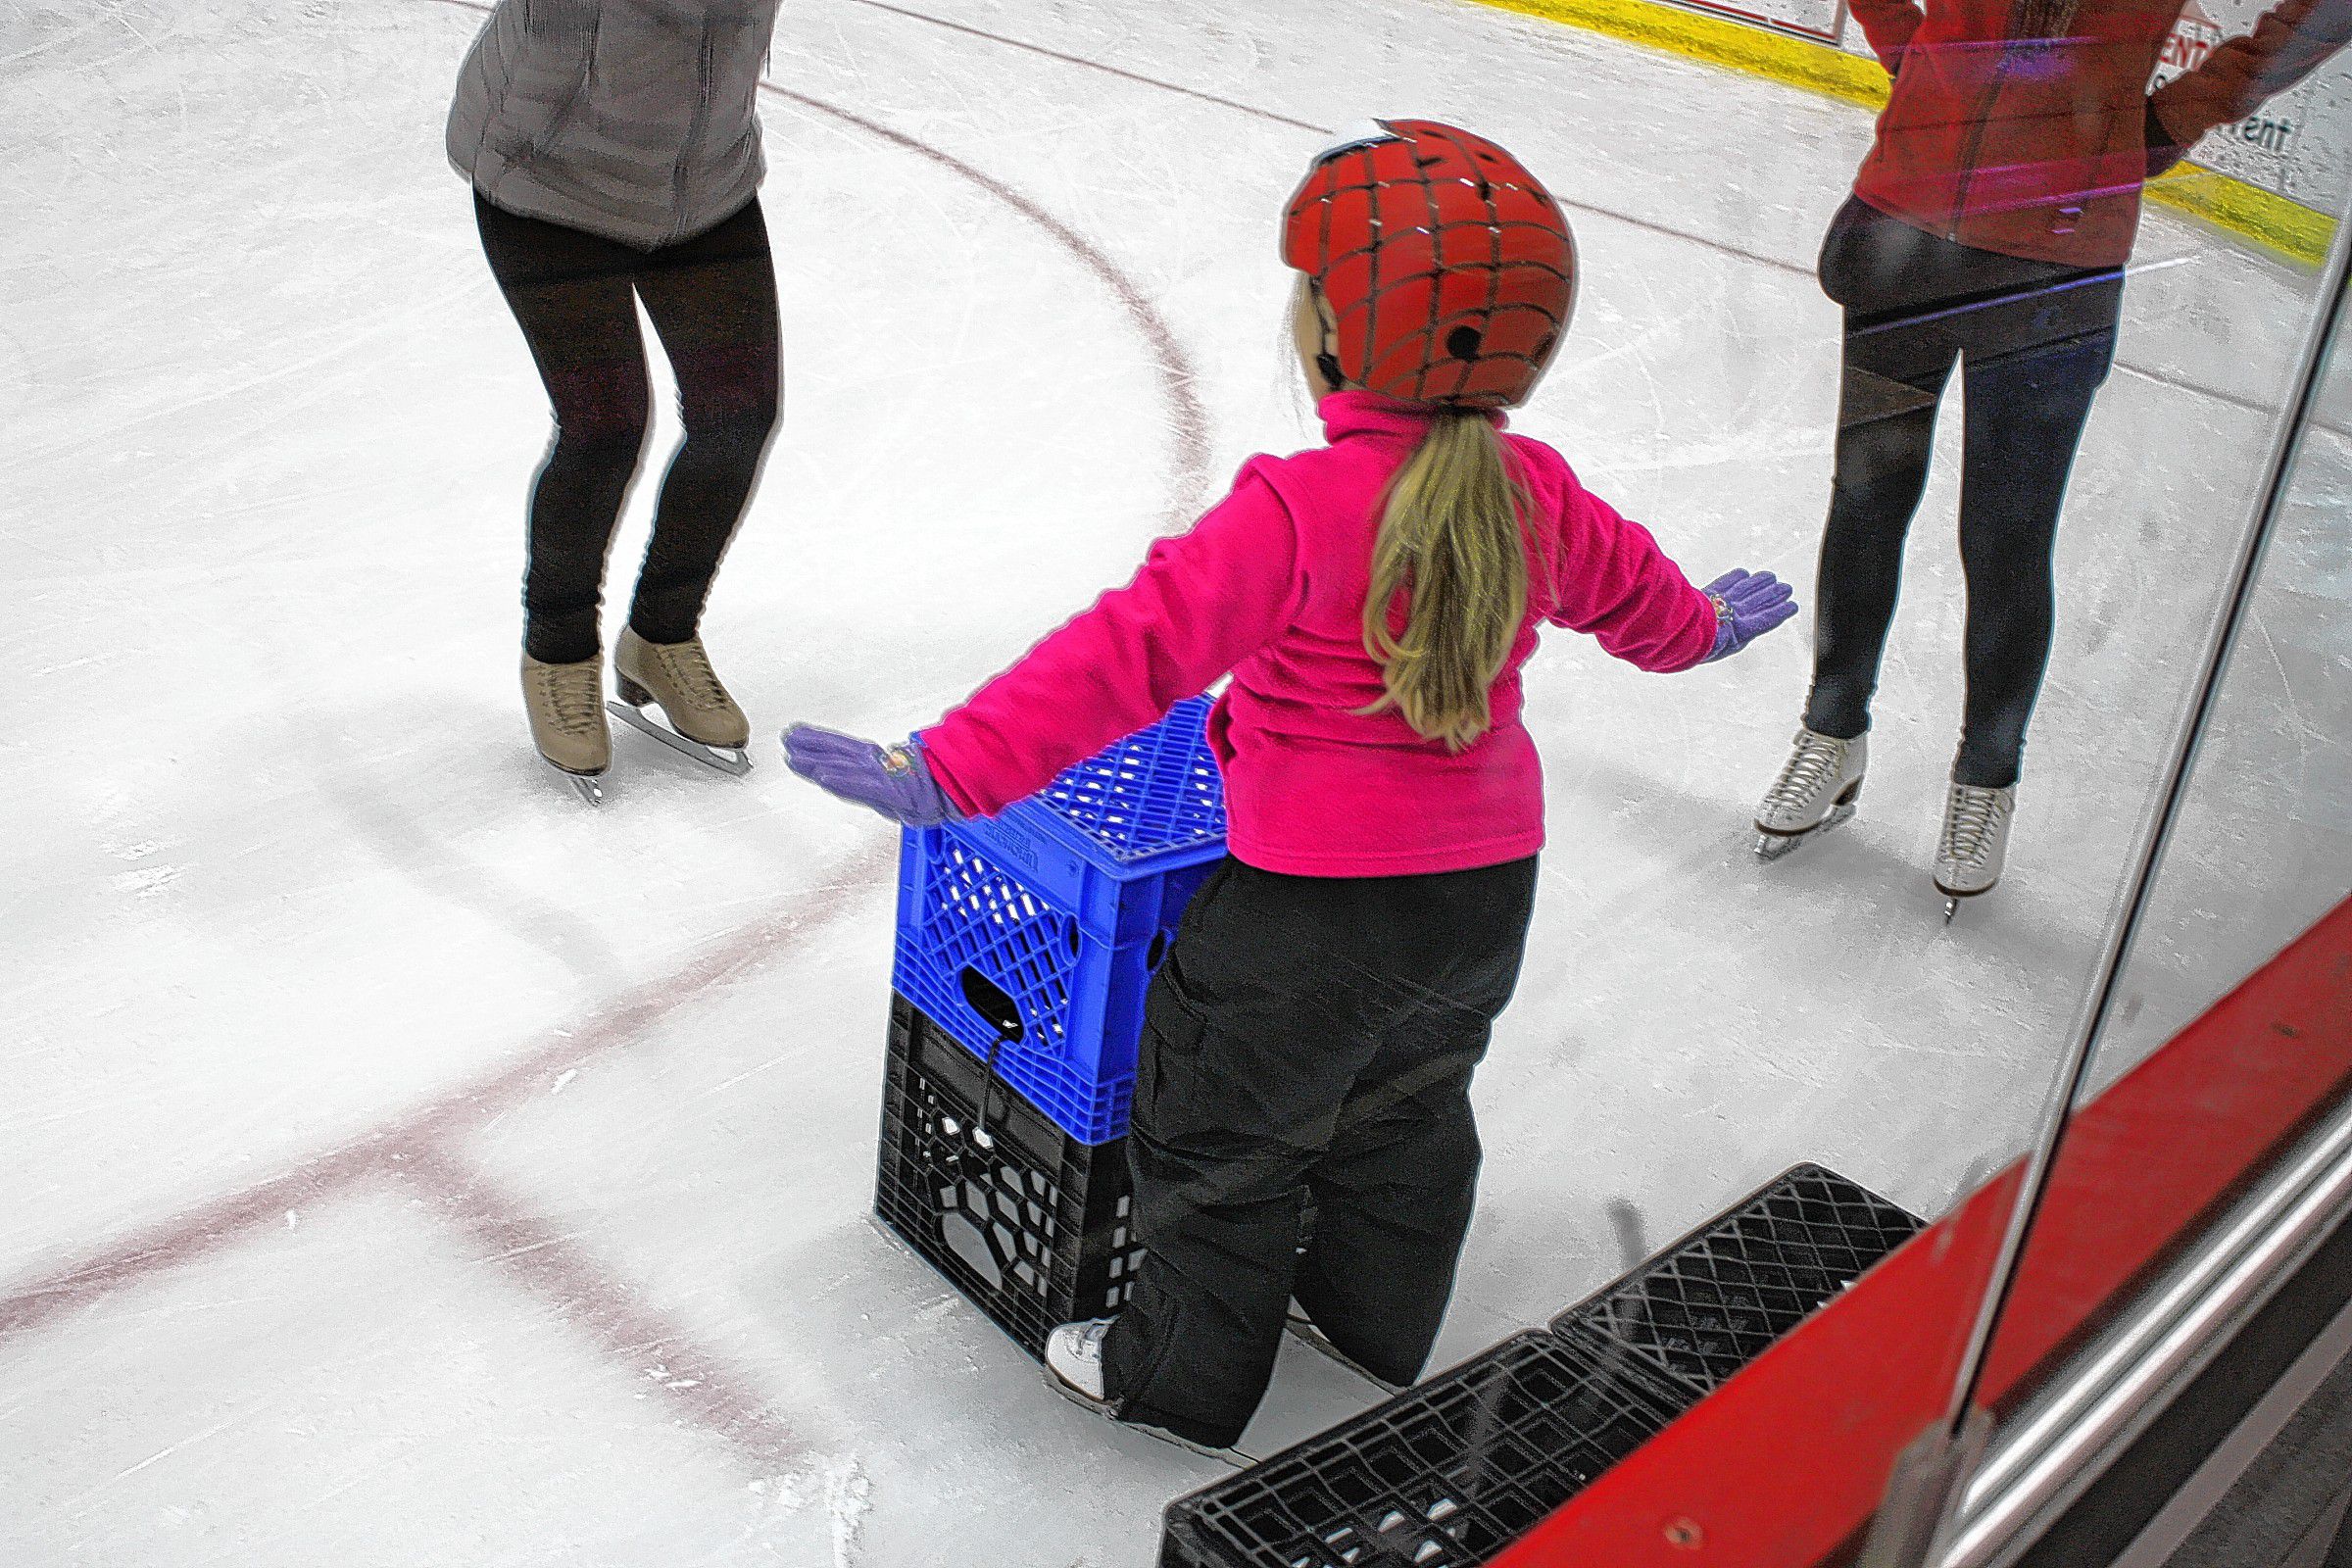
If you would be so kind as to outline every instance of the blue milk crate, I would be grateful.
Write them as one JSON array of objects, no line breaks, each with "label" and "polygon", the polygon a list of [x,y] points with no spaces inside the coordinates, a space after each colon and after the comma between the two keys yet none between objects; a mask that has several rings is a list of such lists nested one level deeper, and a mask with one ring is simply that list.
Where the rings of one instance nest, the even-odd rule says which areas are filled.
[{"label": "blue milk crate", "polygon": [[[1145,988],[1173,937],[1185,906],[1225,851],[1223,783],[1203,733],[1209,699],[1180,702],[1164,720],[1107,748],[999,816],[906,832],[902,850],[894,988],[984,1061],[993,1055],[1002,1078],[1081,1143],[1097,1146],[1121,1136],[1128,1122]],[[1003,1013],[1007,1004],[1018,1018],[1018,1038],[1004,1038],[984,1008]]]}]

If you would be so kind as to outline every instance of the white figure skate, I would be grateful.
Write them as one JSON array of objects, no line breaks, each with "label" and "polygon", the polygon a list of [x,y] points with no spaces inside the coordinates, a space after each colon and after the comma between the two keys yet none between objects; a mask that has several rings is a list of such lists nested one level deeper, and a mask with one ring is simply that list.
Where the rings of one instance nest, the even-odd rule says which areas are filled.
[{"label": "white figure skate", "polygon": [[1867,735],[1842,740],[1801,727],[1794,738],[1792,754],[1759,807],[1755,819],[1757,856],[1769,861],[1782,858],[1809,839],[1833,829],[1853,815],[1867,765]]},{"label": "white figure skate", "polygon": [[[1115,1421],[1117,1415],[1106,1396],[1102,1354],[1102,1341],[1115,1319],[1104,1318],[1062,1324],[1049,1333],[1043,1357],[1046,1383],[1075,1404]],[[1236,1448],[1213,1447],[1193,1442],[1160,1428],[1138,1422],[1120,1422],[1122,1426],[1182,1448],[1244,1469],[1257,1460]]]},{"label": "white figure skate", "polygon": [[1956,915],[1963,901],[1988,892],[1997,884],[2005,865],[2006,849],[2015,808],[2015,787],[1987,788],[1955,783],[1950,785],[1934,876],[1936,887],[1946,898],[1945,918],[1948,925]]}]

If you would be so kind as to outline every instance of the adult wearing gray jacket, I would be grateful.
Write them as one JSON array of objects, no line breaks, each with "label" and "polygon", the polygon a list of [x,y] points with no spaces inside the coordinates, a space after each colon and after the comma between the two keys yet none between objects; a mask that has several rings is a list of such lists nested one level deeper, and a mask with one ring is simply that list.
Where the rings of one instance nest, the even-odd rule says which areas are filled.
[{"label": "adult wearing gray jacket", "polygon": [[743,766],[750,725],[713,671],[697,631],[710,584],[756,483],[778,416],[781,359],[774,270],[757,191],[764,171],[755,98],[780,0],[500,0],[464,62],[446,134],[450,160],[473,184],[477,223],[490,268],[524,335],[552,403],[556,426],[530,497],[522,679],[534,744],[593,801],[610,759],[599,614],[606,553],[645,444],[651,390],[635,302],[642,300],[674,368],[685,434],[662,484],[652,538],[614,657],[618,695],[633,710],[658,702],[682,750],[733,771]]}]

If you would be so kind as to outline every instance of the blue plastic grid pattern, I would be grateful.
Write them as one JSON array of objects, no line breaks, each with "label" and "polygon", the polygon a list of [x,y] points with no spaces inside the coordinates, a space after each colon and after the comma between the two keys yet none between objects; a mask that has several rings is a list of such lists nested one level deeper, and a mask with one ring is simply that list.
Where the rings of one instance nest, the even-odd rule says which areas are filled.
[{"label": "blue plastic grid pattern", "polygon": [[1133,866],[1158,856],[1222,844],[1226,829],[1222,776],[1203,733],[1211,700],[1201,696],[1177,704],[1165,719],[1106,748],[1102,753],[1066,770],[1015,811],[1058,818],[1076,846],[1098,848],[1112,865]]},{"label": "blue plastic grid pattern", "polygon": [[[1222,785],[1201,734],[1208,702],[1195,698],[1162,721],[1064,773],[1048,789],[998,817],[907,832],[903,845],[894,987],[974,1054],[986,1059],[994,1048],[1004,1079],[1073,1137],[1096,1146],[1123,1134],[1130,1107],[1144,994],[1191,897],[1223,854]],[[999,1043],[997,1027],[967,1000],[967,975],[1004,993],[1020,1018],[1020,1037]]]}]

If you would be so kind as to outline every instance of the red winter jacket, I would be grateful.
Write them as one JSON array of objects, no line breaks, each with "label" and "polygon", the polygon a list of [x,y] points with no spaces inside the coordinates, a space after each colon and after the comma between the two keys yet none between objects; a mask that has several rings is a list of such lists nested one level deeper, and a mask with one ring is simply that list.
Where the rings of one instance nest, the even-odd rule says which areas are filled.
[{"label": "red winter jacket", "polygon": [[1927,0],[1925,11],[1911,0],[1851,0],[1852,12],[1894,84],[1854,189],[1865,203],[1952,241],[2008,255],[2084,267],[2121,266],[2133,241],[2153,119],[2178,152],[2302,78],[2352,36],[2352,0],[2284,0],[2264,16],[2252,34],[2226,42],[2194,70],[2148,97],[2144,91],[2184,0],[2082,0],[2060,37],[2014,40],[2016,0]]}]

